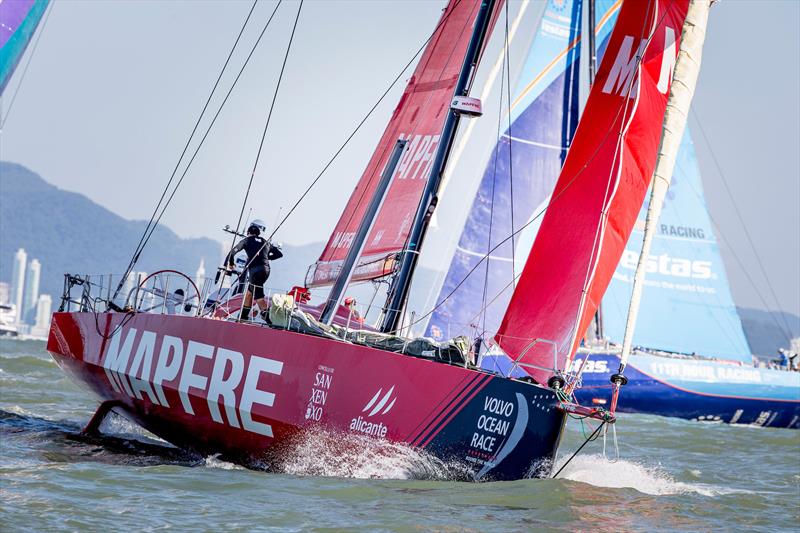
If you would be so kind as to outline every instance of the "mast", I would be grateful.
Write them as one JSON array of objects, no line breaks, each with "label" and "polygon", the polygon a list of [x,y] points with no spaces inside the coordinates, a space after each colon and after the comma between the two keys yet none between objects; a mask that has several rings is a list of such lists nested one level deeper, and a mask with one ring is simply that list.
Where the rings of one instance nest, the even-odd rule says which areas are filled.
[{"label": "mast", "polygon": [[588,5],[588,45],[589,51],[588,74],[589,86],[593,83],[596,71],[596,56],[597,58],[596,48],[595,29],[596,21],[595,0],[589,0]]},{"label": "mast", "polygon": [[[383,324],[380,330],[387,332],[396,330],[399,323],[403,307],[406,301],[411,281],[423,240],[433,212],[438,201],[438,193],[449,154],[453,145],[455,134],[460,118],[459,114],[451,110],[444,124],[432,167],[416,212],[406,248],[401,252],[400,263],[387,297]],[[477,65],[490,24],[496,0],[482,0],[464,60],[454,92],[454,96],[467,96],[471,87]]]},{"label": "mast", "polygon": [[[588,42],[588,84],[590,89],[594,81],[596,70],[596,60],[597,56],[595,28],[596,24],[596,13],[595,4],[596,0],[588,0],[587,24]],[[596,327],[595,336],[598,341],[604,338],[603,326],[602,303],[601,302],[595,315],[595,321]]]},{"label": "mast", "polygon": [[645,226],[643,243],[635,273],[624,338],[619,373],[611,378],[617,387],[626,381],[622,375],[631,352],[632,339],[636,324],[645,278],[647,260],[666,194],[670,184],[679,148],[683,135],[700,68],[705,32],[711,0],[690,0],[685,23],[684,24],[663,124],[662,134]]},{"label": "mast", "polygon": [[373,227],[390,185],[400,158],[407,144],[407,140],[398,140],[382,174],[381,179],[375,191],[348,252],[339,274],[332,288],[320,317],[321,322],[330,325],[341,301],[342,296],[352,278],[358,259],[362,252],[368,236]]}]

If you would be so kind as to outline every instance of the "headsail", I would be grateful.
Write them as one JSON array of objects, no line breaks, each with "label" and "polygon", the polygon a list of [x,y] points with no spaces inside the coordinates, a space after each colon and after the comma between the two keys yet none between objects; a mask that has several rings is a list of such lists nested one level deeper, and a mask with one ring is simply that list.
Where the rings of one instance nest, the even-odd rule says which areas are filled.
[{"label": "headsail", "polygon": [[[512,278],[521,271],[538,227],[534,223],[514,238],[493,251],[488,260],[475,269],[487,252],[545,208],[578,123],[579,66],[582,0],[549,0],[512,97],[511,124],[499,139],[488,162],[437,300],[437,306],[429,321],[426,334],[435,338],[466,332],[480,316],[480,330],[496,331],[513,292]],[[596,32],[600,41],[606,40],[622,0],[599,0]]]},{"label": "headsail", "polygon": [[[633,339],[634,345],[683,353],[690,353],[750,363],[752,356],[729,287],[724,266],[705,202],[700,172],[688,127],[682,139],[675,169],[649,256],[646,286]],[[619,342],[623,339],[628,306],[631,294],[633,276],[641,249],[648,202],[644,204],[603,302],[604,327],[607,337]]]},{"label": "headsail", "polygon": [[367,241],[359,265],[353,275],[353,280],[366,280],[392,273],[394,255],[403,249],[426,180],[429,174],[442,128],[467,47],[480,3],[466,0],[451,0],[444,12],[442,18],[402,96],[384,133],[319,259],[309,272],[306,281],[309,286],[330,284],[335,280],[384,167],[396,142],[400,139],[408,140],[408,146],[399,163],[392,185]]},{"label": "headsail", "polygon": [[[499,344],[513,359],[541,367],[563,369],[574,353],[603,296],[635,222],[653,173],[666,103],[688,0],[676,0],[669,2],[627,0],[623,5],[593,86],[582,118],[534,244],[496,338]],[[539,382],[547,381],[552,372],[548,370],[528,369]]]},{"label": "headsail", "polygon": [[47,8],[49,0],[0,0],[0,94],[2,94],[11,77]]}]

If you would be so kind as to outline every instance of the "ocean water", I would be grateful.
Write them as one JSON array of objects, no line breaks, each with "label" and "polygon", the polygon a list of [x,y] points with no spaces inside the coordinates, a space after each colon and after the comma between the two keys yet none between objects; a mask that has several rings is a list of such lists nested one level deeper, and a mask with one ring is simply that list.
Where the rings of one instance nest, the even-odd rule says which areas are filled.
[{"label": "ocean water", "polygon": [[[41,342],[0,340],[0,531],[332,531],[336,530],[435,531],[624,531],[796,531],[800,529],[800,431],[702,424],[650,416],[623,415],[617,425],[618,459],[610,433],[603,453],[602,439],[589,444],[557,479],[488,483],[460,483],[442,479],[447,469],[416,451],[400,446],[367,445],[356,457],[326,452],[312,436],[281,474],[247,470],[212,457],[198,457],[165,445],[118,416],[104,423],[102,438],[86,439],[76,434],[92,413],[97,401],[69,381],[51,360]],[[581,425],[570,421],[560,454],[562,461],[583,442]]]}]

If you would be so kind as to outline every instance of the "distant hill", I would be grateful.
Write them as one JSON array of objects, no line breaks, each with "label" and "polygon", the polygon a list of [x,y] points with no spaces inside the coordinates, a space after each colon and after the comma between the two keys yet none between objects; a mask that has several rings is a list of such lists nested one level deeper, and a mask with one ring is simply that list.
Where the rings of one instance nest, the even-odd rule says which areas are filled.
[{"label": "distant hill", "polygon": [[[26,250],[29,261],[35,257],[42,263],[40,293],[52,294],[55,308],[62,291],[64,273],[98,274],[123,272],[146,225],[145,221],[126,220],[80,194],[62,190],[48,183],[34,172],[18,164],[0,161],[0,281],[10,282],[14,254],[20,246]],[[166,227],[160,225],[153,235],[137,266],[137,270],[149,272],[165,268],[173,268],[187,273],[193,277],[201,259],[205,260],[207,271],[219,262],[222,251],[222,244],[209,238],[182,239]]]},{"label": "distant hill", "polygon": [[776,313],[772,317],[768,311],[745,308],[737,308],[742,321],[744,331],[751,348],[754,354],[775,357],[779,348],[788,348],[789,344],[783,332],[788,324],[790,338],[800,337],[800,317],[791,313],[783,312]]},{"label": "distant hill", "polygon": [[[28,259],[37,258],[42,264],[40,292],[52,295],[56,306],[62,289],[63,273],[121,273],[125,268],[147,222],[126,220],[80,194],[62,190],[48,183],[37,174],[18,164],[0,161],[0,281],[10,282],[13,256],[18,248],[26,248]],[[136,269],[148,272],[171,267],[193,277],[201,259],[205,260],[207,275],[212,275],[222,256],[222,243],[206,238],[182,239],[166,227],[158,226]],[[800,337],[800,317],[787,313],[778,314],[773,318],[766,311],[744,308],[738,308],[746,335],[754,354],[773,356],[779,348],[789,345],[777,323],[789,323],[791,338]],[[268,285],[273,288],[287,288],[302,283],[308,266],[318,258],[325,243],[319,242],[300,246],[284,245],[284,259],[274,262]],[[435,273],[422,268],[417,273],[415,286],[422,289],[413,294],[410,309],[424,312],[426,289],[434,281]],[[349,291],[362,302],[368,302],[372,294],[370,284]]]}]

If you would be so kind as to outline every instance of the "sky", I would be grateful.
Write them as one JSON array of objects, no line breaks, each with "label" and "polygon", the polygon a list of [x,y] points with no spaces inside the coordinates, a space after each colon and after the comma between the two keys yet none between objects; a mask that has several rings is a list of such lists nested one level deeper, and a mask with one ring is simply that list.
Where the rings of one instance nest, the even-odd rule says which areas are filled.
[{"label": "sky", "polygon": [[[56,0],[12,109],[8,103],[20,80],[21,66],[3,97],[2,111],[8,114],[0,139],[0,159],[24,164],[57,187],[82,193],[125,218],[148,219],[249,9],[251,1],[102,1]],[[800,313],[800,35],[800,0],[722,0],[713,7],[691,122],[710,211],[718,229],[722,253],[738,305]],[[441,0],[359,2],[307,0],[304,5],[245,213],[273,224],[294,202],[432,31],[445,3]],[[226,238],[219,228],[237,222],[298,2],[285,0],[162,221],[182,237]],[[409,69],[278,235],[284,243],[302,244],[327,240],[402,91]],[[227,88],[275,4],[262,0],[257,7],[222,85]],[[526,9],[519,37],[511,48],[512,65],[522,59],[544,2],[532,0]],[[512,17],[524,4],[511,0]]]}]

